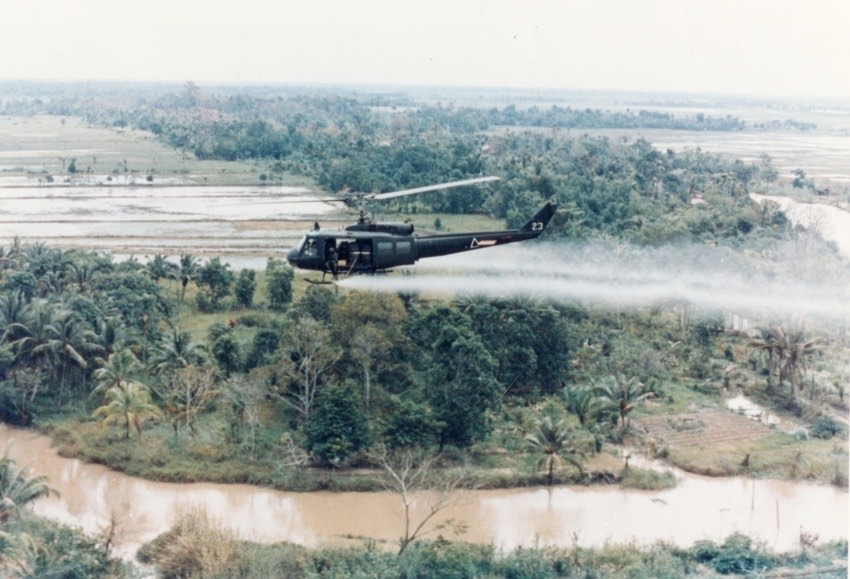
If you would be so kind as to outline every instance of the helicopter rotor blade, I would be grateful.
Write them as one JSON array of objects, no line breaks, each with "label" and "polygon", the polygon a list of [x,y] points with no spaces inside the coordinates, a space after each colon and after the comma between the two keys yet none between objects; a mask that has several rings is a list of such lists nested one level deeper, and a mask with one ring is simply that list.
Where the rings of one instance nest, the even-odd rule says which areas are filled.
[{"label": "helicopter rotor blade", "polygon": [[[250,202],[251,205],[268,205],[291,204],[305,204],[328,203],[348,204],[347,199],[337,198],[317,198],[313,199],[304,199],[300,200],[288,199],[284,199],[272,201],[262,201]],[[247,199],[238,203],[221,204],[224,206],[243,206],[249,201]]]},{"label": "helicopter rotor blade", "polygon": [[390,192],[373,194],[366,194],[362,197],[367,200],[380,200],[440,190],[500,180],[500,177],[491,176],[485,177],[475,178],[445,183]]}]

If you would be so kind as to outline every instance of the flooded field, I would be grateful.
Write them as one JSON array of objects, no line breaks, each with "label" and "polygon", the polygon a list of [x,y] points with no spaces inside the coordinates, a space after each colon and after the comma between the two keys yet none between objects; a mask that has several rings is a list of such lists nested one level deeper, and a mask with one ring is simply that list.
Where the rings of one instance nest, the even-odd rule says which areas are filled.
[{"label": "flooded field", "polygon": [[0,187],[0,245],[7,245],[16,237],[25,242],[44,241],[48,244],[110,251],[119,255],[173,254],[187,252],[203,255],[241,256],[279,256],[284,254],[317,219],[327,222],[335,207],[324,203],[307,188],[283,187],[144,186],[136,187],[58,187]]},{"label": "flooded field", "polygon": [[672,150],[678,152],[700,148],[703,152],[733,156],[749,162],[757,162],[762,154],[769,154],[773,164],[784,178],[791,178],[793,169],[803,169],[808,177],[814,179],[818,187],[829,186],[843,190],[850,187],[850,133],[800,132],[795,131],[713,132],[681,131],[655,129],[601,129],[579,132],[608,137],[613,140],[644,138],[660,151]]},{"label": "flooded field", "polygon": [[[571,546],[575,532],[581,546],[633,541],[645,545],[662,539],[684,547],[702,539],[719,541],[733,532],[744,532],[780,551],[797,548],[801,530],[818,534],[821,542],[848,537],[848,494],[838,488],[801,482],[755,480],[737,477],[709,478],[676,471],[679,483],[675,489],[654,492],[627,490],[614,486],[566,486],[549,488],[467,491],[443,515],[468,526],[461,539],[508,549],[519,546]],[[179,511],[199,506],[237,531],[241,539],[265,542],[288,541],[306,545],[346,543],[349,537],[374,538],[391,548],[401,533],[402,517],[399,498],[389,493],[290,493],[243,485],[158,483],[124,475],[99,466],[59,457],[46,437],[27,430],[0,425],[0,446],[10,445],[11,454],[34,471],[47,476],[60,495],[35,502],[36,513],[96,533],[105,527],[114,515],[117,526],[116,546],[121,555],[130,556],[143,544],[169,528]],[[426,508],[427,497],[420,497],[420,508]]]}]

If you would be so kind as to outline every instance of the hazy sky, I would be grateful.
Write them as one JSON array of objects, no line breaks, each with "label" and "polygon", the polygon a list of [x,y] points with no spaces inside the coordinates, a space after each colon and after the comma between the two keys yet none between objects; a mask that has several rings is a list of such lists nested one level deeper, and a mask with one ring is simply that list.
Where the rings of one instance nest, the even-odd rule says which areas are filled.
[{"label": "hazy sky", "polygon": [[850,0],[467,0],[304,0],[0,0],[0,79],[147,80],[221,82],[345,83],[543,87],[826,96],[850,97]]}]

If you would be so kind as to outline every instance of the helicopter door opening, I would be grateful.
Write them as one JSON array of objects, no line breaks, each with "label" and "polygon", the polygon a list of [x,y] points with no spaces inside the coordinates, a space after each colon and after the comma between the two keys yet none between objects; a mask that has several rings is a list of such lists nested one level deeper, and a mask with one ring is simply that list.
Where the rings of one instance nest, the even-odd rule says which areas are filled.
[{"label": "helicopter door opening", "polygon": [[372,268],[372,240],[362,239],[350,243],[350,258],[351,260],[348,267],[353,270],[360,270]]}]

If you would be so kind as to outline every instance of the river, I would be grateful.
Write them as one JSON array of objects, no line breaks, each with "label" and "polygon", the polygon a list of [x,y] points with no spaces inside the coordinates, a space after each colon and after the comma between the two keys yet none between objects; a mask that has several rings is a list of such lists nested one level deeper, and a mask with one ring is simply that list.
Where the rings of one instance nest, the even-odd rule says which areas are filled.
[{"label": "river", "polygon": [[[848,538],[848,494],[838,488],[801,482],[757,480],[742,478],[709,478],[676,471],[680,483],[675,489],[648,492],[622,489],[616,486],[567,486],[465,491],[444,514],[467,527],[459,538],[509,549],[518,546],[570,546],[576,533],[581,546],[599,546],[607,542],[635,542],[646,545],[662,539],[685,547],[701,539],[720,540],[737,530],[759,539],[778,551],[791,550],[799,544],[800,530],[817,533],[821,541]],[[116,550],[122,557],[132,557],[141,545],[168,529],[179,512],[200,505],[212,516],[233,528],[241,539],[263,542],[288,541],[309,546],[346,543],[346,537],[369,537],[392,545],[402,533],[402,517],[399,498],[391,493],[291,493],[243,485],[201,483],[185,484],[153,482],[117,473],[105,467],[58,456],[47,437],[33,431],[1,425],[0,444],[35,473],[46,475],[61,496],[38,500],[33,507],[38,514],[95,533],[105,528],[113,516],[116,523]],[[427,497],[420,497],[420,507],[427,506]]]}]

